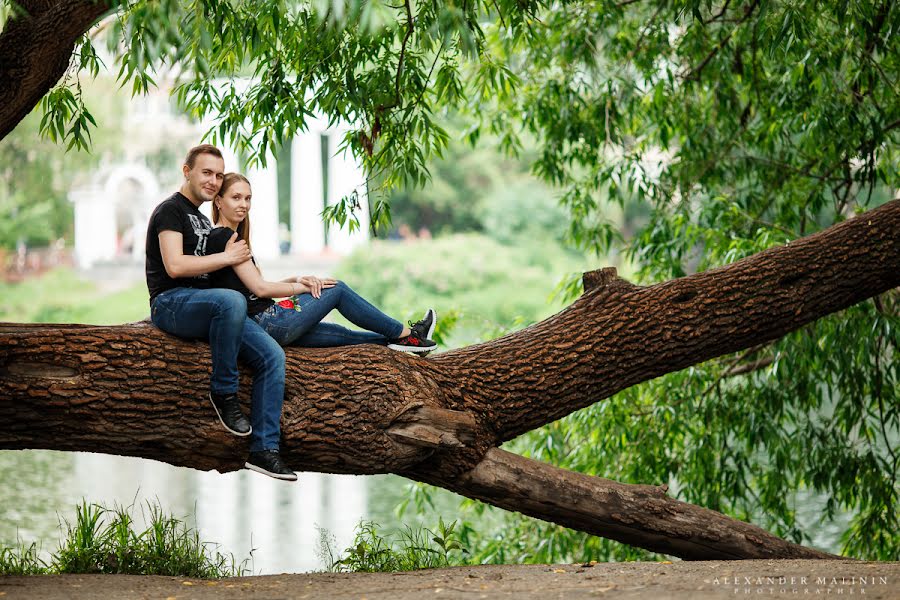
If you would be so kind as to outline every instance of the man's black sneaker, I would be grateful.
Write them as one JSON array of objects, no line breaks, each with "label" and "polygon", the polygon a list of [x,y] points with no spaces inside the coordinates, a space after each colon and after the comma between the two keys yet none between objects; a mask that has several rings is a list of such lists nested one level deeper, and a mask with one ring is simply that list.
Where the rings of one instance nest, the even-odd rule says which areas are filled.
[{"label": "man's black sneaker", "polygon": [[236,394],[218,394],[210,393],[209,397],[212,404],[220,421],[228,431],[238,436],[247,436],[251,434],[252,430],[250,422],[241,410],[238,399]]},{"label": "man's black sneaker", "polygon": [[280,480],[293,481],[297,481],[297,476],[282,460],[277,450],[264,450],[256,452],[250,452],[249,456],[245,464],[246,468]]},{"label": "man's black sneaker", "polygon": [[411,333],[404,337],[393,340],[388,344],[389,349],[420,354],[427,354],[436,348],[436,343],[430,339],[434,331],[436,323],[436,314],[434,310],[430,308],[425,313],[424,317],[415,323],[409,322]]}]

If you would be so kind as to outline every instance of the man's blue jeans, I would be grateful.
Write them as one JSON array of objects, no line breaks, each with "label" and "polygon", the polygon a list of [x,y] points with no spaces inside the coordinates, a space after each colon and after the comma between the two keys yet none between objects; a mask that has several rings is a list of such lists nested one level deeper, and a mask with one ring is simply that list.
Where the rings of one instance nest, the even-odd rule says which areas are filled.
[{"label": "man's blue jeans", "polygon": [[[386,315],[363,298],[340,280],[334,287],[323,289],[320,298],[316,299],[310,294],[303,294],[295,297],[295,301],[300,305],[301,310],[288,309],[275,305],[253,317],[265,331],[283,346],[320,347],[329,347],[369,343],[384,345],[399,336],[404,326],[398,321]],[[367,331],[352,330],[336,324],[321,322],[332,309],[337,309],[348,320]]]},{"label": "man's blue jeans", "polygon": [[157,327],[166,332],[186,339],[201,339],[209,341],[212,355],[212,374],[210,388],[213,393],[220,394],[236,393],[239,385],[237,363],[238,358],[245,360],[253,370],[253,381],[251,393],[251,421],[252,429],[250,451],[279,449],[280,421],[284,394],[285,362],[284,350],[255,321],[247,317],[247,305],[243,295],[233,290],[215,289],[175,288],[157,295],[151,306],[151,320]]}]

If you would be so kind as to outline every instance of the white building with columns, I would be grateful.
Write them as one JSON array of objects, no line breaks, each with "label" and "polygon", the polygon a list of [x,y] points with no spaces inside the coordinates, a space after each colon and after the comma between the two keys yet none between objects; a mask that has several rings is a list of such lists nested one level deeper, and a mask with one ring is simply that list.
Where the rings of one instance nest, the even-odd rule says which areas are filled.
[{"label": "white building with columns", "polygon": [[[347,127],[328,127],[326,118],[309,119],[307,130],[290,140],[289,164],[279,164],[275,157],[269,155],[266,166],[247,169],[244,173],[251,182],[253,195],[251,211],[252,237],[255,257],[263,260],[279,257],[282,228],[279,222],[279,197],[289,199],[290,222],[282,224],[290,230],[290,253],[294,255],[345,255],[369,239],[369,213],[364,172],[351,153],[338,151]],[[116,164],[110,164],[94,174],[86,185],[77,186],[70,191],[69,198],[74,203],[75,227],[74,249],[78,266],[87,268],[104,263],[143,262],[147,223],[155,206],[178,188],[162,189],[161,181],[174,181],[171,173],[153,173],[139,157]],[[335,204],[356,190],[360,206],[356,215],[361,226],[354,232],[336,225],[326,226],[321,215],[326,206]],[[172,123],[159,124],[166,121],[177,121],[183,129],[185,123],[170,113],[168,102],[159,102],[152,99],[140,104],[130,125],[138,127],[172,129]],[[226,171],[241,170],[238,152],[233,148],[221,147],[226,163]],[[198,144],[202,132],[209,129],[211,122],[190,128]],[[279,179],[287,184],[288,190],[279,190]],[[187,142],[181,150],[185,155],[192,143]],[[200,209],[209,215],[212,207],[206,205]],[[139,132],[133,139],[142,139]]]}]

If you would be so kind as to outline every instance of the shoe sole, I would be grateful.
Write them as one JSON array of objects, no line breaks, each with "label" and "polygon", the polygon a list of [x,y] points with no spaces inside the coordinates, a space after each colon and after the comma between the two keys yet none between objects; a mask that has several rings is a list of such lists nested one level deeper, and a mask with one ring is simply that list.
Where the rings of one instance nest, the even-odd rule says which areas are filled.
[{"label": "shoe sole", "polygon": [[210,393],[208,397],[213,407],[220,422],[225,429],[231,433],[237,436],[241,437],[245,437],[251,435],[252,431],[252,425],[246,433],[239,432],[230,428],[224,421],[221,416],[219,410],[213,401]]},{"label": "shoe sole", "polygon": [[[435,349],[435,346],[427,347],[423,347],[407,346],[395,344],[388,344],[387,347],[392,350],[425,356]],[[423,320],[427,318],[430,312],[432,317],[430,327],[425,338],[429,341],[432,337],[436,326],[436,313],[433,308],[428,308],[423,318]]]},{"label": "shoe sole", "polygon": [[387,347],[393,350],[412,354],[423,355],[430,353],[435,347],[420,347],[408,346],[393,344],[388,344]]},{"label": "shoe sole", "polygon": [[249,462],[245,462],[245,468],[262,474],[276,479],[287,481],[296,481],[298,478],[296,473],[286,474],[279,474],[268,471]]}]

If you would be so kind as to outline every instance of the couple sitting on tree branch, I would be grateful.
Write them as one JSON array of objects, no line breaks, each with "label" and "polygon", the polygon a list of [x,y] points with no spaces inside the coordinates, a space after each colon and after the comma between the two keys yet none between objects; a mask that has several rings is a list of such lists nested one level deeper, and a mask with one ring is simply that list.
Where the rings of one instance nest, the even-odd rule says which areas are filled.
[{"label": "couple sitting on tree branch", "polygon": [[[429,308],[421,320],[406,326],[381,312],[340,280],[310,276],[294,276],[278,282],[264,280],[251,251],[249,216],[252,190],[246,176],[226,172],[222,152],[213,145],[199,145],[189,151],[182,168],[184,179],[181,189],[158,205],[149,220],[146,244],[146,279],[150,296],[151,320],[159,329],[182,338],[208,340],[211,349],[212,365],[209,399],[223,426],[237,436],[251,436],[247,468],[280,479],[293,481],[298,478],[279,456],[280,425],[285,383],[285,356],[282,346],[327,347],[372,343],[423,355],[434,349],[433,335],[436,313]],[[238,358],[246,362],[253,371],[250,420],[243,413],[238,400]],[[353,330],[321,320],[334,309],[365,331]],[[213,202],[213,224],[198,208],[205,202]],[[289,298],[277,303],[271,298]]]}]

